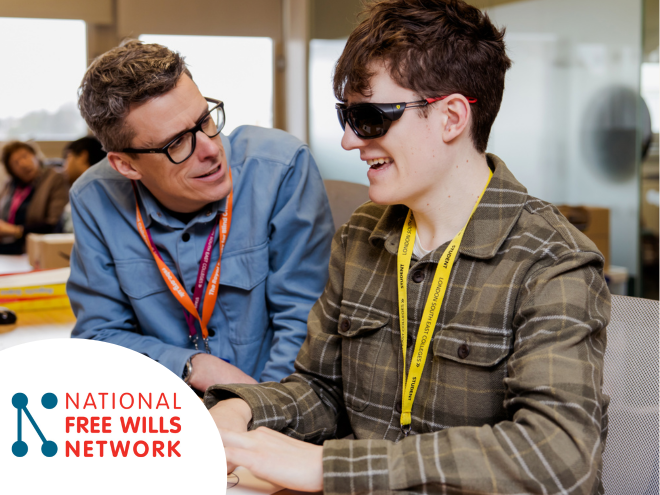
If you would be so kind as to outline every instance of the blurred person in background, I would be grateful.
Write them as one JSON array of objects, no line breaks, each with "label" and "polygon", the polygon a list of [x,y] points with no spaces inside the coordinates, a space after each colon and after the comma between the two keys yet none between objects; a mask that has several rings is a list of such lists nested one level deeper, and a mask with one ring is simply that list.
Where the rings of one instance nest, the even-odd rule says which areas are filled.
[{"label": "blurred person in background", "polygon": [[68,201],[68,185],[65,176],[53,168],[44,167],[33,144],[19,141],[11,141],[4,146],[1,157],[2,162],[11,178],[0,195],[0,254],[22,254],[25,249],[25,237],[27,233],[51,233],[56,231],[64,208]]},{"label": "blurred person in background", "polygon": [[68,179],[71,185],[91,166],[101,161],[107,154],[103,149],[102,145],[96,137],[92,136],[86,136],[70,143],[66,147],[64,151],[65,161],[63,167],[64,172]]},{"label": "blurred person in background", "polygon": [[[63,167],[63,171],[71,185],[86,171],[93,165],[102,160],[107,154],[103,149],[99,140],[93,136],[86,136],[70,143],[65,147],[64,152],[65,161]],[[71,208],[68,202],[61,217],[61,230],[66,233],[73,233],[73,225],[71,217]]]}]

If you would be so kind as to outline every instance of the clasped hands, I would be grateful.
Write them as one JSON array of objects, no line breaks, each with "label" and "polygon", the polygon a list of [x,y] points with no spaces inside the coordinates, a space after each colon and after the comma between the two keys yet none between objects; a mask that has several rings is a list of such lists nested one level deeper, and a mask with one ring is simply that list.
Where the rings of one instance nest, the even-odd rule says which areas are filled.
[{"label": "clasped hands", "polygon": [[228,473],[233,471],[239,465],[247,468],[256,476],[273,483],[290,489],[302,491],[322,491],[323,485],[322,446],[314,445],[294,439],[265,427],[261,427],[249,432],[247,428],[252,415],[249,405],[241,399],[228,399],[215,405],[210,412],[220,432],[226,453]]}]

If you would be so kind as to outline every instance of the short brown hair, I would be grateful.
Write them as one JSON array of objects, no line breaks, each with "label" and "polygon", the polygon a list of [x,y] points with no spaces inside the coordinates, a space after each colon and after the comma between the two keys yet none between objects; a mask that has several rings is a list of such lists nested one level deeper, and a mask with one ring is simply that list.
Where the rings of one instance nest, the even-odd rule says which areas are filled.
[{"label": "short brown hair", "polygon": [[503,94],[505,74],[512,64],[505,51],[504,37],[505,29],[498,30],[486,14],[460,0],[384,0],[368,3],[362,13],[365,18],[351,34],[344,50],[336,65],[333,82],[335,97],[344,102],[348,93],[370,96],[370,80],[373,74],[371,62],[384,62],[390,75],[398,85],[416,92],[422,99],[457,93],[477,99],[477,103],[471,105],[473,117],[471,137],[477,152],[485,152],[491,128],[500,107]]},{"label": "short brown hair", "polygon": [[87,70],[80,86],[78,104],[82,115],[89,127],[101,142],[106,151],[121,151],[125,148],[130,147],[135,131],[125,124],[125,119],[132,104],[145,101],[164,94],[174,88],[183,74],[192,77],[186,66],[182,56],[164,46],[156,44],[145,44],[137,40],[129,40],[103,54],[95,59]]},{"label": "short brown hair", "polygon": [[37,159],[41,167],[43,164],[40,151],[36,144],[15,140],[7,143],[3,146],[0,160],[4,165],[7,172],[13,179],[17,179],[16,175],[9,165],[9,161],[12,155],[17,151],[24,149],[32,153]]}]

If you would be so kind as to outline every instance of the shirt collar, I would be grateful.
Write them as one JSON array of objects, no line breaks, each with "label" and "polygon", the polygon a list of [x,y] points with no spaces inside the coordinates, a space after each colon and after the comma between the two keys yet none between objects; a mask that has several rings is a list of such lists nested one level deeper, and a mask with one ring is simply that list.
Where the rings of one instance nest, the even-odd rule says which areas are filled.
[{"label": "shirt collar", "polygon": [[[481,201],[467,227],[460,247],[458,252],[477,258],[487,259],[494,257],[520,216],[528,197],[526,188],[518,182],[501,159],[492,154],[487,154],[487,158],[493,172],[493,176],[487,188]],[[393,255],[397,255],[403,224],[409,209],[403,205],[389,205],[369,237],[370,242],[374,245],[378,242],[384,242],[385,249]],[[438,249],[432,253],[432,260],[437,261],[441,255]]]},{"label": "shirt collar", "polygon": [[[172,228],[183,228],[201,222],[207,222],[211,219],[215,219],[219,212],[224,212],[226,208],[227,198],[211,203],[201,210],[200,213],[187,224],[185,224],[167,212],[148,189],[139,181],[137,181],[137,188],[139,197],[145,211],[145,227],[150,228],[153,222]],[[229,140],[225,135],[221,134],[222,141],[226,156],[226,162],[230,165],[231,147]],[[236,182],[236,173],[232,167],[232,179]]]}]

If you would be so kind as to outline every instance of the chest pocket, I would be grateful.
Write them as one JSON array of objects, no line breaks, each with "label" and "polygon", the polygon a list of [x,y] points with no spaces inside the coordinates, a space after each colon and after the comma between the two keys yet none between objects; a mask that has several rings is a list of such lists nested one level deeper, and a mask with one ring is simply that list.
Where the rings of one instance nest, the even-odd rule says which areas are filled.
[{"label": "chest pocket", "polygon": [[[141,299],[148,296],[169,290],[163,279],[158,267],[153,259],[139,259],[137,260],[123,260],[115,262],[115,267],[118,279],[122,290],[132,299]],[[171,270],[176,273],[175,269],[170,266]]]},{"label": "chest pocket", "polygon": [[[222,259],[220,285],[232,287],[245,290],[251,290],[267,278],[269,270],[269,259],[268,244],[267,242],[260,245],[236,252],[232,253],[226,253]],[[207,276],[207,281],[212,276],[212,269],[210,269]]]},{"label": "chest pocket", "polygon": [[485,424],[493,424],[506,416],[503,406],[505,390],[504,379],[507,373],[507,358],[512,351],[512,332],[508,330],[491,329],[459,325],[451,323],[434,336],[432,345],[433,359],[431,375],[435,384],[427,396],[426,407],[433,410],[437,421],[448,426],[477,426]]},{"label": "chest pocket", "polygon": [[362,309],[356,310],[342,305],[338,322],[338,333],[343,337],[342,348],[342,372],[344,388],[344,399],[347,407],[356,411],[362,411],[368,405],[374,384],[374,380],[380,368],[379,357],[382,350],[386,335],[385,328],[390,322],[391,317],[374,313]]},{"label": "chest pocket", "polygon": [[[266,303],[266,281],[269,271],[269,257],[268,242],[258,246],[231,253],[226,253],[222,259],[219,295],[218,302],[225,316],[229,331],[229,339],[232,343],[240,345],[247,344],[263,339],[270,326],[270,320]],[[209,270],[209,279],[213,270]]]},{"label": "chest pocket", "polygon": [[433,351],[434,357],[439,357],[464,364],[489,367],[497,364],[505,358],[510,351],[512,336],[511,331],[495,329],[482,329],[478,327],[466,327],[450,324],[433,337]]}]

